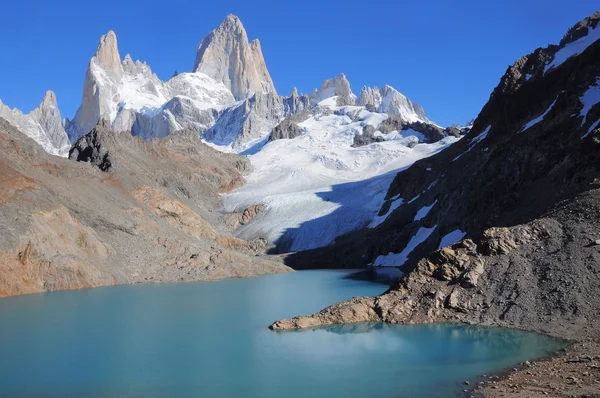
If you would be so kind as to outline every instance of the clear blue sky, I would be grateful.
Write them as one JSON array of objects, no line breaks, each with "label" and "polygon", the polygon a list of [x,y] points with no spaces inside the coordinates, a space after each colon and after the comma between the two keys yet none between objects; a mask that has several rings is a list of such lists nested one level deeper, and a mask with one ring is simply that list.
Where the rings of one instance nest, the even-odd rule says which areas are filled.
[{"label": "clear blue sky", "polygon": [[295,85],[303,93],[321,85],[322,80],[345,72],[355,93],[359,94],[363,85],[391,85],[424,107],[429,117],[440,124],[462,123],[477,115],[508,65],[538,47],[558,42],[569,27],[599,8],[597,0],[520,0],[486,1],[477,0],[363,1],[186,1],[95,0],[90,2],[60,0],[50,1],[24,0],[3,2],[0,29],[0,98],[8,105],[28,112],[40,103],[46,89],[55,90],[63,116],[72,118],[80,102],[85,69],[101,35],[110,29],[116,31],[122,57],[129,52],[134,59],[146,60],[161,79],[168,79],[174,71],[191,71],[198,43],[230,13],[239,15],[251,38],[260,38],[267,64],[279,93],[288,94]]}]

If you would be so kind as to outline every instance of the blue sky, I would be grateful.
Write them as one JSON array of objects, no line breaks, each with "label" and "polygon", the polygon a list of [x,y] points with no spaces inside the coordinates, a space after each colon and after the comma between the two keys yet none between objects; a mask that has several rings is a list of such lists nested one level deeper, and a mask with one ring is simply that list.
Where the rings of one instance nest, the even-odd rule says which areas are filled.
[{"label": "blue sky", "polygon": [[63,116],[72,118],[80,102],[85,69],[101,35],[110,29],[116,31],[122,58],[127,53],[148,63],[159,77],[166,80],[176,71],[191,71],[198,43],[230,13],[240,16],[250,37],[260,39],[267,64],[279,94],[288,94],[295,85],[302,92],[309,92],[325,79],[343,72],[348,76],[354,92],[359,94],[363,85],[391,85],[424,107],[429,117],[440,124],[462,123],[476,116],[509,64],[538,47],[558,42],[569,27],[599,8],[596,0],[527,0],[483,1],[479,0],[361,1],[198,1],[136,1],[95,0],[89,2],[56,0],[4,2],[2,6],[3,22],[0,26],[0,99],[10,106],[29,111],[38,105],[47,89],[55,90]]}]

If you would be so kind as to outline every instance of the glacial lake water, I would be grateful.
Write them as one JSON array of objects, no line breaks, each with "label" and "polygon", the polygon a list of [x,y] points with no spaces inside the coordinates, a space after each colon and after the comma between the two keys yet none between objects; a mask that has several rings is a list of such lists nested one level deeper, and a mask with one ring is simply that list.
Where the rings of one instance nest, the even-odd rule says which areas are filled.
[{"label": "glacial lake water", "polygon": [[273,332],[266,328],[273,320],[314,312],[332,303],[358,295],[373,296],[387,290],[385,285],[348,278],[349,273],[341,271],[304,271],[294,273],[216,282],[158,285],[132,285],[31,295],[0,299],[0,397],[170,397],[452,397],[463,391],[465,379],[476,382],[478,376],[505,369],[523,361],[547,355],[561,347],[559,342],[535,334],[497,329],[449,325],[421,326],[394,326],[378,324],[358,324],[288,332]]}]

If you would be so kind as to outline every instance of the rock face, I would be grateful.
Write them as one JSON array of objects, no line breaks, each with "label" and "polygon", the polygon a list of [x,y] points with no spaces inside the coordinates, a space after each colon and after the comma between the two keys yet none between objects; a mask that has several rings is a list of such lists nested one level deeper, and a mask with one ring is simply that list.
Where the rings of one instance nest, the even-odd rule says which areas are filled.
[{"label": "rock face", "polygon": [[349,81],[343,73],[332,79],[328,79],[323,82],[319,90],[315,89],[311,97],[311,103],[313,106],[325,99],[337,96],[337,106],[356,105],[357,99],[355,95],[352,92]]},{"label": "rock face", "polygon": [[[397,323],[462,322],[530,329],[568,338],[597,337],[599,302],[593,295],[600,289],[600,254],[597,249],[600,202],[600,166],[598,162],[600,107],[600,40],[585,39],[597,29],[600,13],[596,13],[573,28],[559,45],[537,50],[509,67],[465,138],[442,152],[417,162],[397,175],[388,192],[380,214],[388,217],[379,226],[343,236],[330,248],[288,256],[288,264],[339,264],[352,267],[374,263],[401,267],[407,274],[390,291],[377,298],[356,298],[330,307],[314,315],[275,323],[273,329],[281,329],[366,320]],[[428,231],[424,239],[416,239],[423,229]],[[391,207],[400,197],[404,200],[390,212]]]},{"label": "rock face", "polygon": [[293,115],[309,110],[311,107],[310,96],[307,94],[299,94],[297,88],[294,88],[291,94],[283,99],[284,109],[284,114],[287,118],[287,116]]},{"label": "rock face", "polygon": [[403,122],[414,122],[431,123],[431,121],[427,118],[423,109],[420,105],[412,102],[405,96],[391,86],[386,85],[382,89],[375,87],[374,88],[363,86],[358,104],[375,110],[382,113],[387,113],[399,116]]},{"label": "rock face", "polygon": [[237,147],[255,139],[266,136],[283,118],[284,114],[282,98],[274,94],[255,94],[250,98],[245,100],[240,103],[226,109],[220,113],[216,122],[204,135],[206,139],[218,145]]},{"label": "rock face", "polygon": [[248,242],[231,236],[231,229],[216,210],[220,205],[220,193],[230,191],[244,183],[243,174],[251,169],[249,162],[243,157],[218,152],[202,143],[196,132],[187,131],[177,132],[164,139],[154,139],[150,142],[128,134],[117,134],[102,124],[94,127],[92,132],[78,141],[67,159],[49,155],[36,143],[0,118],[0,223],[12,226],[0,229],[0,296],[117,284],[211,280],[228,277],[247,277],[290,270],[280,262],[264,257],[264,242]]},{"label": "rock face", "polygon": [[11,109],[0,101],[0,117],[4,119],[41,145],[49,153],[55,155],[64,156],[69,152],[70,144],[68,137],[62,124],[62,118],[58,107],[55,92],[48,91],[40,105],[27,115],[16,109]]},{"label": "rock face", "polygon": [[233,94],[236,100],[242,100],[251,97],[255,94],[277,94],[271,78],[266,66],[259,40],[255,39],[249,43],[247,33],[238,17],[229,14],[222,23],[206,37],[202,41],[198,48],[193,71],[203,73],[224,84]]},{"label": "rock face", "polygon": [[274,128],[269,137],[269,141],[272,141],[280,139],[292,139],[297,137],[303,134],[303,129],[294,122],[289,118],[286,118],[279,124]]}]

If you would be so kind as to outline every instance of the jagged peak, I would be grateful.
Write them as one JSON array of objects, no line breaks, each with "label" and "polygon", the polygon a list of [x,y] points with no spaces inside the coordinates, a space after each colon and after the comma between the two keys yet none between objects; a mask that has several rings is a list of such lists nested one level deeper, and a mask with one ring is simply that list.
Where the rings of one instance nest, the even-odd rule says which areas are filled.
[{"label": "jagged peak", "polygon": [[261,50],[262,52],[261,45],[261,44],[258,38],[254,38],[250,43],[251,48],[254,50]]},{"label": "jagged peak", "polygon": [[118,46],[117,37],[114,31],[110,30],[104,35],[102,35],[94,56],[92,59],[96,64],[106,70],[114,72],[120,72],[121,68],[121,61]]},{"label": "jagged peak", "polygon": [[46,91],[45,95],[39,107],[40,108],[45,107],[43,108],[53,107],[58,108],[57,102],[56,95],[52,90],[47,90],[49,91]]},{"label": "jagged peak", "polygon": [[240,19],[236,16],[232,14],[228,14],[223,21],[212,33],[221,32],[225,32],[230,33],[235,35],[238,40],[248,43],[248,39],[246,31]]},{"label": "jagged peak", "polygon": [[225,18],[221,24],[202,40],[197,50],[193,71],[203,73],[224,84],[232,93],[236,100],[248,98],[255,93],[277,93],[263,57],[260,41],[256,39],[249,42],[248,37],[243,25],[237,16],[230,14]]}]

